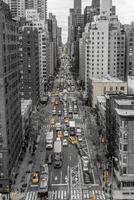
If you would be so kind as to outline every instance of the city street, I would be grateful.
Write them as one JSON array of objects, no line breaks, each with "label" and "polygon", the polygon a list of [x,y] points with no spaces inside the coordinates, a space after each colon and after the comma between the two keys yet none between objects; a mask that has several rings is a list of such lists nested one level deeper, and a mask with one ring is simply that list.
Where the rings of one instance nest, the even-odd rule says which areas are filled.
[{"label": "city street", "polygon": [[[37,138],[37,142],[35,155],[31,158],[32,162],[31,176],[27,181],[28,186],[27,187],[24,194],[25,200],[46,199],[38,197],[39,187],[39,183],[35,184],[32,183],[32,173],[37,171],[40,175],[40,167],[48,161],[45,159],[54,154],[54,149],[50,150],[46,150],[46,134],[51,130],[54,134],[53,142],[57,140],[56,122],[61,123],[62,131],[61,142],[63,137],[64,140],[63,132],[65,127],[65,110],[64,106],[67,106],[68,113],[67,114],[68,119],[75,121],[75,129],[78,128],[82,130],[81,137],[82,139],[77,146],[69,142],[67,147],[62,145],[62,166],[59,168],[54,168],[53,163],[49,164],[48,195],[49,200],[76,200],[81,199],[88,200],[92,194],[96,200],[101,200],[106,199],[104,192],[102,191],[101,182],[99,171],[96,162],[96,154],[95,149],[92,143],[92,137],[89,130],[87,129],[88,125],[88,120],[91,120],[93,124],[95,119],[91,118],[85,118],[85,107],[82,106],[82,102],[79,98],[80,94],[77,89],[75,82],[68,68],[63,64],[64,68],[62,67],[59,72],[56,79],[55,78],[54,85],[52,91],[56,92],[57,88],[60,88],[62,92],[58,92],[62,101],[59,100],[59,96],[55,95],[50,95],[48,105],[45,107],[42,106],[39,112],[43,119],[44,123],[42,125],[40,133]],[[77,103],[78,109],[77,113],[69,114],[69,107],[73,107],[73,99],[77,99]],[[86,156],[89,160],[89,164],[88,171],[84,172],[83,169],[83,165],[82,156]],[[67,91],[71,88],[70,83],[73,84],[73,91]],[[53,117],[55,124],[51,125],[50,121]],[[53,111],[56,107],[56,115],[53,115]],[[59,110],[62,113],[59,117]],[[64,100],[66,102],[63,104]],[[56,100],[57,102],[55,106]]]}]

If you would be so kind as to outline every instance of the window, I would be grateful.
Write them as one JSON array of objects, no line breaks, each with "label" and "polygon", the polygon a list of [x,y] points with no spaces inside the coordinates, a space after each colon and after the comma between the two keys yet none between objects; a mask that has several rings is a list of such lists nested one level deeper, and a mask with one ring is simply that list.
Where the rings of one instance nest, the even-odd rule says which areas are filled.
[{"label": "window", "polygon": [[122,172],[123,170],[123,174],[126,174],[127,172],[127,168],[125,167],[124,166]]},{"label": "window", "polygon": [[3,157],[3,153],[0,153],[0,159],[4,158]]},{"label": "window", "polygon": [[127,163],[127,155],[123,155],[123,163]]},{"label": "window", "polygon": [[128,151],[128,145],[125,144],[123,147],[123,151]]},{"label": "window", "polygon": [[126,131],[124,134],[124,138],[125,140],[128,139],[128,135]]},{"label": "window", "polygon": [[110,87],[110,91],[113,91],[113,87]]},{"label": "window", "polygon": [[124,87],[120,87],[120,90],[124,91]]}]

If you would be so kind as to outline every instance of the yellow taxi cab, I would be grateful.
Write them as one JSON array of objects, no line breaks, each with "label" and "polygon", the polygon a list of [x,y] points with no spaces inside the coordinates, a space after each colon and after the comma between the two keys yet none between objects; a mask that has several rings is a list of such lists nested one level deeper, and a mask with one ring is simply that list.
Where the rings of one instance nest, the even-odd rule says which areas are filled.
[{"label": "yellow taxi cab", "polygon": [[39,173],[37,172],[33,172],[32,175],[32,183],[34,184],[38,184],[39,182]]},{"label": "yellow taxi cab", "polygon": [[58,131],[57,136],[57,138],[62,138],[63,136],[63,135],[62,131]]},{"label": "yellow taxi cab", "polygon": [[77,144],[77,138],[74,136],[70,136],[68,140],[71,144]]},{"label": "yellow taxi cab", "polygon": [[50,119],[50,124],[53,125],[55,124],[55,119],[53,118]]}]

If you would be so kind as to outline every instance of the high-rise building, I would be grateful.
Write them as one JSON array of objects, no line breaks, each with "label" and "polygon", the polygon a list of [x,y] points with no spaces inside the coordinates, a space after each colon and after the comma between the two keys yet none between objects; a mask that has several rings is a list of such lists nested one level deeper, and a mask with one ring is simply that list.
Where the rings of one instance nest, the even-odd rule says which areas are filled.
[{"label": "high-rise building", "polygon": [[131,23],[131,25],[125,26],[126,38],[126,75],[125,79],[127,80],[127,77],[130,76],[134,76],[134,23]]},{"label": "high-rise building", "polygon": [[49,13],[49,20],[51,20],[52,24],[52,37],[53,45],[52,45],[54,49],[53,48],[53,52],[54,58],[53,56],[54,60],[53,59],[54,63],[53,61],[54,64],[54,71],[56,69],[57,65],[58,52],[57,41],[57,21],[56,16],[51,13]]},{"label": "high-rise building", "polygon": [[[102,4],[102,10],[105,10],[105,12],[101,12],[101,15],[96,20],[91,23],[87,24],[85,28],[85,33],[84,38],[86,34],[85,55],[85,69],[88,71],[85,71],[86,76],[84,76],[87,80],[85,80],[85,84],[86,82],[88,87],[88,79],[92,78],[98,78],[100,79],[108,75],[108,74],[112,77],[118,78],[122,80],[124,80],[125,74],[125,32],[120,23],[117,16],[113,15],[113,11],[109,16],[109,11],[112,6],[110,3],[106,8],[106,6]],[[80,68],[82,67],[81,65]]]},{"label": "high-rise building", "polygon": [[62,45],[62,29],[63,28],[59,27],[57,29],[57,43],[58,47],[61,47]]},{"label": "high-rise building", "polygon": [[0,0],[0,44],[1,42],[0,49],[0,106],[0,192],[5,192],[8,186],[9,189],[9,184],[11,184],[11,180],[13,180],[13,175],[15,174],[18,161],[22,146],[23,141],[22,140],[22,129],[21,112],[20,89],[20,76],[19,55],[18,26],[16,22],[12,19],[9,8],[7,4]]},{"label": "high-rise building", "polygon": [[40,15],[39,16],[41,20],[45,20],[46,22],[47,16],[47,0],[36,0],[37,2],[37,3],[34,8],[38,10],[37,11]]},{"label": "high-rise building", "polygon": [[91,6],[95,8],[101,7],[100,6],[100,0],[92,0],[92,5]]},{"label": "high-rise building", "polygon": [[84,15],[81,14],[81,0],[77,1],[78,0],[74,0],[74,8],[72,9],[70,9],[70,15],[68,19],[68,49],[70,57],[70,58],[72,61],[74,75],[76,76],[78,75],[79,67],[79,40],[82,36],[82,32],[84,31]]},{"label": "high-rise building", "polygon": [[25,0],[18,0],[17,3],[17,16],[20,17],[25,17]]},{"label": "high-rise building", "polygon": [[112,15],[112,0],[101,0],[100,9],[100,14],[104,16],[104,15],[108,16]]},{"label": "high-rise building", "polygon": [[2,0],[9,5],[12,16],[12,17],[16,17],[17,15],[17,4],[18,6],[17,0]]},{"label": "high-rise building", "polygon": [[100,7],[86,6],[84,10],[84,25],[85,27],[87,23],[89,23],[93,22],[94,18],[94,16],[101,14],[100,13]]},{"label": "high-rise building", "polygon": [[26,9],[31,9],[35,8],[34,0],[25,0],[25,5]]},{"label": "high-rise building", "polygon": [[134,188],[134,144],[133,146],[134,140],[134,96],[120,95],[110,95],[107,97],[106,106],[106,130],[108,143],[107,144],[107,149],[109,153],[108,154],[112,163],[111,162],[112,178],[111,176],[112,183],[111,181],[112,187],[111,185],[112,191],[112,199],[115,200],[130,199],[128,200],[134,199],[134,192],[133,194]]},{"label": "high-rise building", "polygon": [[76,10],[80,10],[81,12],[81,0],[74,0],[74,9]]},{"label": "high-rise building", "polygon": [[22,31],[22,54],[21,52],[22,62],[23,60],[21,67],[21,98],[24,99],[32,99],[32,101],[33,107],[37,107],[39,103],[39,54],[38,35],[38,30],[34,27],[27,26],[23,26]]},{"label": "high-rise building", "polygon": [[4,0],[4,2],[8,4],[10,8],[13,18],[14,17],[18,16],[19,17],[25,17],[25,9],[37,9],[37,11],[39,14],[40,20],[45,20],[46,22],[47,16],[47,0]]}]

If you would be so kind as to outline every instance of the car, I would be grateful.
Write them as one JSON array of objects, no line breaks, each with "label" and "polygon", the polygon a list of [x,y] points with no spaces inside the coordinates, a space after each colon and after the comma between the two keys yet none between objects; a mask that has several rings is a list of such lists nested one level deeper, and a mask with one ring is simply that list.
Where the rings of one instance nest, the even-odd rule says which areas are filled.
[{"label": "car", "polygon": [[82,134],[81,128],[79,127],[77,127],[76,130],[76,134],[77,136],[81,136]]},{"label": "car", "polygon": [[68,137],[69,135],[68,130],[64,130],[63,135],[64,133],[64,137]]},{"label": "car", "polygon": [[74,136],[70,136],[68,140],[71,144],[76,144],[77,142],[77,138]]},{"label": "car", "polygon": [[67,118],[64,118],[64,123],[67,124],[69,123],[69,118],[65,117]]},{"label": "car", "polygon": [[61,121],[59,120],[56,124],[56,131],[61,131],[62,127]]},{"label": "car", "polygon": [[60,109],[58,112],[58,116],[61,116],[62,115],[62,111]]},{"label": "car", "polygon": [[64,111],[64,115],[66,118],[68,114],[67,111],[68,110]]},{"label": "car", "polygon": [[63,143],[62,141],[63,146],[68,146],[68,142],[67,139],[63,139]]},{"label": "car", "polygon": [[83,137],[79,136],[77,138],[79,142],[82,142],[82,138]]},{"label": "car", "polygon": [[57,138],[62,138],[63,136],[63,135],[62,131],[58,131],[57,136]]},{"label": "car", "polygon": [[39,172],[33,172],[32,175],[32,184],[38,184],[39,182]]},{"label": "car", "polygon": [[52,115],[56,115],[56,109],[53,109],[52,111]]},{"label": "car", "polygon": [[49,154],[47,158],[47,162],[46,160],[47,164],[50,164],[48,165],[52,164],[52,154]]},{"label": "car", "polygon": [[69,114],[73,114],[73,109],[71,108],[69,108]]},{"label": "car", "polygon": [[50,120],[50,125],[54,125],[55,124],[55,120],[56,119],[52,118]]}]

